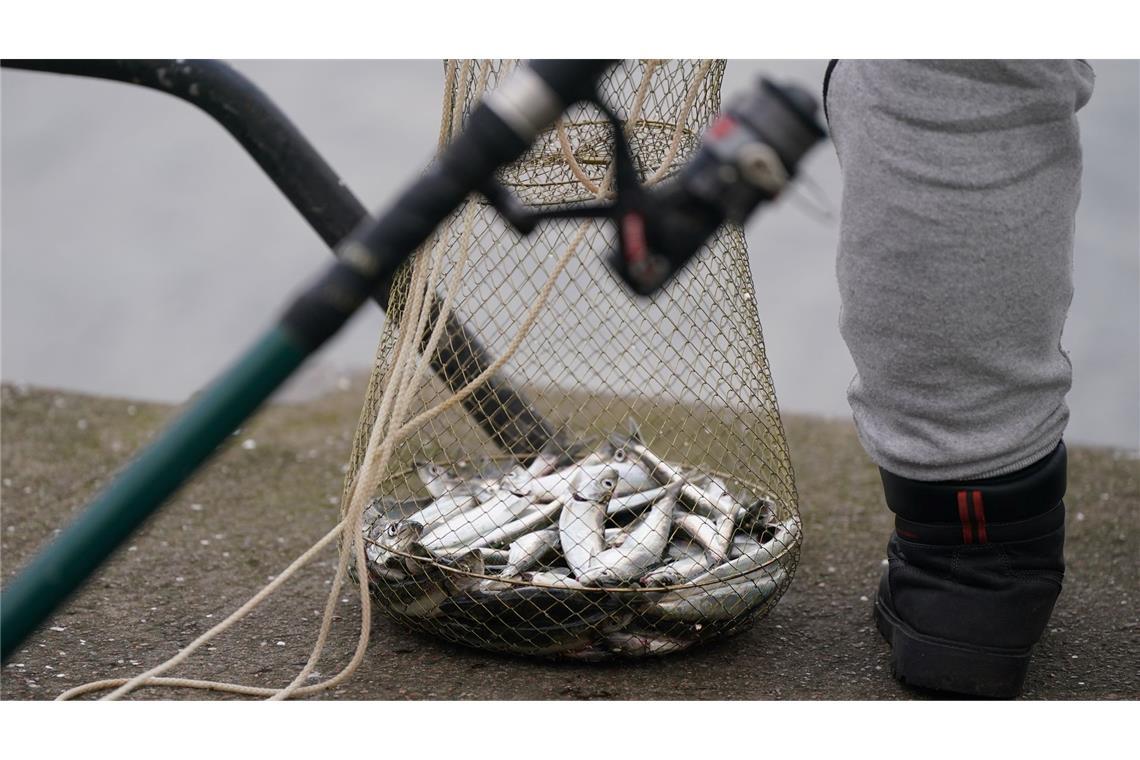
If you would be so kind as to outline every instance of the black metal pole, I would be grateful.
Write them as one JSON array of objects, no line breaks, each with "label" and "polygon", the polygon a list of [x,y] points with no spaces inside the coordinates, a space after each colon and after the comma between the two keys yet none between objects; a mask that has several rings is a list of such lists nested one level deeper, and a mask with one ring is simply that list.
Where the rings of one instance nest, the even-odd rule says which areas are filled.
[{"label": "black metal pole", "polygon": [[[334,250],[350,232],[370,216],[363,205],[293,123],[260,88],[231,66],[217,60],[4,60],[1,65],[6,68],[107,79],[155,89],[195,105],[224,127],[253,159],[327,245]],[[523,394],[498,373],[462,401],[466,411],[501,449],[526,461],[557,437],[555,427],[544,419]],[[444,333],[429,361],[432,368],[453,392],[463,387],[485,370],[493,360],[481,343],[454,314],[449,314],[444,326]],[[382,309],[388,310],[391,281],[387,280],[373,296]],[[432,322],[438,317],[439,301],[435,297],[430,303]]]}]

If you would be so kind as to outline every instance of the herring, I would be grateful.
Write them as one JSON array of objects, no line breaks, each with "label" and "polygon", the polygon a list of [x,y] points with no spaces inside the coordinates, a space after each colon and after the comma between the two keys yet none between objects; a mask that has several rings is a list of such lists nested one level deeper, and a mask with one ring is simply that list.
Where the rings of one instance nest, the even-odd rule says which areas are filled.
[{"label": "herring", "polygon": [[428,556],[419,540],[422,533],[422,525],[412,520],[396,520],[376,523],[370,537],[374,541],[366,549],[367,557],[378,565],[406,572],[414,575],[422,569],[422,563],[406,555]]},{"label": "herring", "polygon": [[545,556],[555,551],[559,545],[559,531],[555,529],[545,529],[525,534],[510,543],[509,554],[507,564],[499,574],[503,576],[515,576],[537,564]]},{"label": "herring", "polygon": [[668,543],[672,527],[678,489],[675,485],[665,497],[654,504],[638,524],[630,530],[626,539],[620,544],[598,554],[583,573],[576,571],[577,579],[586,585],[600,585],[609,586],[636,579],[654,565],[659,563]]},{"label": "herring", "polygon": [[688,647],[690,642],[680,639],[659,635],[622,632],[612,632],[605,637],[605,643],[611,651],[632,655],[663,654],[682,650]]},{"label": "herring", "polygon": [[728,555],[736,529],[736,513],[734,512],[715,519],[692,513],[683,515],[677,522],[678,526],[692,537],[706,552],[714,563],[727,559]]},{"label": "herring", "polygon": [[648,611],[670,620],[689,622],[715,621],[730,619],[747,613],[757,607],[776,593],[787,577],[786,571],[776,560],[765,564],[756,564],[748,573],[735,577],[730,580],[701,584],[709,579],[702,575],[693,580],[693,585],[682,589],[665,592],[654,602],[649,605]]},{"label": "herring", "polygon": [[538,500],[552,499],[573,492],[574,484],[595,479],[602,473],[610,469],[615,469],[617,483],[614,496],[626,496],[653,489],[658,486],[649,469],[639,462],[630,461],[624,456],[609,461],[590,464],[578,464],[564,470],[555,472],[530,480],[523,490]]},{"label": "herring", "polygon": [[714,564],[708,553],[701,553],[694,556],[683,557],[666,563],[652,570],[640,579],[641,586],[668,586],[677,585],[692,579],[705,572]]},{"label": "herring", "polygon": [[604,524],[607,508],[617,485],[617,470],[611,467],[598,471],[592,478],[582,481],[582,486],[566,501],[559,517],[559,529],[562,552],[568,566],[577,575],[581,575],[588,568],[595,557],[605,550],[604,540]]},{"label": "herring", "polygon": [[527,579],[527,581],[537,586],[551,586],[563,588],[574,588],[583,589],[587,587],[573,578],[568,572],[543,571],[530,574]]},{"label": "herring", "polygon": [[611,516],[638,509],[648,505],[663,497],[668,489],[665,485],[620,496],[614,495],[607,507],[607,515]]},{"label": "herring", "polygon": [[479,534],[477,538],[467,541],[465,545],[476,548],[508,545],[521,536],[553,524],[562,508],[562,501],[555,501],[550,503],[533,505],[519,513],[515,519]]},{"label": "herring", "polygon": [[[517,495],[508,491],[498,493],[486,501],[463,511],[455,510],[439,521],[431,524],[421,542],[429,549],[436,550],[470,544],[518,517],[532,505],[530,497]],[[491,545],[485,541],[478,545]]]}]

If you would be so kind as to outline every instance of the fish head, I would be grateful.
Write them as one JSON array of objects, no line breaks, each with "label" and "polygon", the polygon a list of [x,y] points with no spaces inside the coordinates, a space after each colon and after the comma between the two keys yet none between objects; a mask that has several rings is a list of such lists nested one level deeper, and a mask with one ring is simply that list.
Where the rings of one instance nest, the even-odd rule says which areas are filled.
[{"label": "fish head", "polygon": [[379,530],[378,542],[385,550],[407,553],[412,544],[420,540],[424,527],[418,522],[410,520],[387,521],[378,526]]},{"label": "fish head", "polygon": [[596,462],[615,462],[620,463],[629,460],[629,452],[626,440],[615,437],[611,437],[601,443],[591,455],[591,459]]},{"label": "fish head", "polygon": [[522,497],[529,496],[531,492],[533,476],[525,474],[522,475],[514,474],[509,476],[502,481],[502,489],[517,497]]},{"label": "fish head", "polygon": [[577,578],[580,583],[586,586],[615,587],[622,585],[622,580],[611,568],[594,565],[590,567]]},{"label": "fish head", "polygon": [[426,483],[441,477],[445,477],[448,473],[447,469],[437,463],[429,461],[417,462],[415,466],[418,474]]},{"label": "fish head", "polygon": [[677,569],[670,567],[662,567],[643,576],[639,579],[639,584],[644,587],[660,587],[677,585],[683,581],[683,576]]},{"label": "fish head", "polygon": [[596,502],[608,502],[612,497],[618,483],[618,474],[616,469],[612,467],[606,467],[591,477],[581,477],[577,482],[574,494],[574,499]]},{"label": "fish head", "polygon": [[417,461],[416,465],[416,472],[419,472],[430,477],[438,477],[448,471],[443,465],[435,464],[434,461],[426,460],[428,461]]}]

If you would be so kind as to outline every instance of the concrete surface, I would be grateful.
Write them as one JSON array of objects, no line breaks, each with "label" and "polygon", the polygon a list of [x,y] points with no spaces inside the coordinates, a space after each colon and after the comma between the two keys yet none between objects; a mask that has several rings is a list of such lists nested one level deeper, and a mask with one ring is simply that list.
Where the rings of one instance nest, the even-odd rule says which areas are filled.
[{"label": "concrete surface", "polygon": [[[850,423],[792,416],[785,419],[799,483],[806,535],[802,562],[791,588],[770,615],[739,637],[675,656],[616,664],[554,664],[486,654],[417,635],[377,616],[367,660],[348,682],[324,696],[339,699],[903,699],[930,697],[898,686],[888,673],[888,649],[871,624],[871,600],[890,526],[875,468],[863,455]],[[355,386],[307,403],[272,406],[146,526],[3,666],[0,693],[4,699],[46,699],[93,679],[130,676],[165,659],[235,608],[335,523],[343,473],[363,389]],[[1066,588],[1029,672],[1026,699],[1135,699],[1140,696],[1137,515],[1140,504],[1140,462],[1132,454],[1074,446],[1070,451],[1068,570]],[[173,407],[6,385],[0,391],[2,474],[2,571],[5,581],[172,415]],[[334,554],[328,551],[268,603],[173,674],[278,686],[286,684],[307,659],[331,574]],[[351,586],[320,671],[329,675],[350,658],[358,630],[358,604]],[[218,695],[190,690],[144,689],[134,699],[200,699]]]}]

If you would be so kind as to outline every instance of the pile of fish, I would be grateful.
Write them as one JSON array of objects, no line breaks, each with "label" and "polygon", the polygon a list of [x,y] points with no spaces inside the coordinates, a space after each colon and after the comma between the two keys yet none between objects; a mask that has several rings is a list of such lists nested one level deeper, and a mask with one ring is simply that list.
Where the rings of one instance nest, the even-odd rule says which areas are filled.
[{"label": "pile of fish", "polygon": [[764,497],[737,498],[721,478],[685,469],[654,454],[635,432],[625,439],[611,439],[577,460],[560,451],[542,451],[530,464],[506,469],[421,463],[415,472],[431,497],[400,502],[381,498],[369,505],[364,524],[370,582],[380,604],[397,618],[472,645],[504,651],[597,659],[617,653],[634,655],[678,651],[702,639],[742,629],[756,610],[783,590],[800,535],[796,519],[778,521],[776,503]]}]

